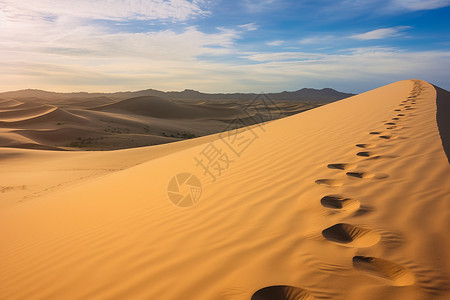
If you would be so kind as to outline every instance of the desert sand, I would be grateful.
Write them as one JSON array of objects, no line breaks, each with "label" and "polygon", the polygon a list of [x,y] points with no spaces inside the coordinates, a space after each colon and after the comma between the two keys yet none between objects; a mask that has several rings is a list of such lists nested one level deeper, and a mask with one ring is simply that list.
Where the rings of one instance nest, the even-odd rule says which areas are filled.
[{"label": "desert sand", "polygon": [[268,94],[206,94],[190,90],[179,92],[162,92],[154,90],[146,90],[134,92],[106,93],[57,93],[38,90],[24,90],[0,93],[0,147],[68,151],[85,150],[114,150],[141,147],[179,141],[226,131],[234,120],[247,118],[245,125],[251,125],[266,120],[272,120],[304,111],[353,95],[339,92],[331,89],[302,89],[295,92],[287,92]]},{"label": "desert sand", "polygon": [[[251,299],[255,300],[282,299],[450,299],[450,208],[449,93],[421,80],[405,80],[288,117],[227,132],[163,145],[112,151],[64,151],[0,148],[0,299]],[[18,106],[13,114],[6,108],[4,117],[15,123],[59,113],[69,119],[77,116],[51,106],[29,106],[9,100],[2,103],[3,108]],[[97,113],[118,113],[122,108],[107,103]],[[6,130],[0,137],[16,141],[19,137]],[[31,142],[22,134],[23,144]]]}]

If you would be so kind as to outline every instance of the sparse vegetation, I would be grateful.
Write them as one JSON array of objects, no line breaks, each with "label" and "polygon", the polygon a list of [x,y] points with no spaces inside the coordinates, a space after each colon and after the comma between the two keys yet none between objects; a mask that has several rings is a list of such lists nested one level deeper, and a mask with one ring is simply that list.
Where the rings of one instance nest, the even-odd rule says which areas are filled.
[{"label": "sparse vegetation", "polygon": [[78,148],[87,147],[93,144],[93,141],[96,139],[91,137],[85,138],[78,137],[76,141],[71,142],[65,146],[67,147],[71,147]]},{"label": "sparse vegetation", "polygon": [[176,138],[189,139],[198,137],[198,136],[192,133],[188,132],[177,132],[174,134],[168,134],[164,132],[163,131],[162,136]]},{"label": "sparse vegetation", "polygon": [[113,127],[109,126],[105,129],[104,130],[105,132],[114,133],[122,134],[123,133],[130,133],[130,129],[128,128]]}]

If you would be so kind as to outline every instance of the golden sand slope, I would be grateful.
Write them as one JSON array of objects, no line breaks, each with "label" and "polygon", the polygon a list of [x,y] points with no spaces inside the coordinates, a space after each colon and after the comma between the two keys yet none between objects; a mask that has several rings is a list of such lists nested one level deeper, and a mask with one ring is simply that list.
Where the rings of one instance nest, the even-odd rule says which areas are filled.
[{"label": "golden sand slope", "polygon": [[[91,168],[110,165],[122,170],[79,179],[71,177],[72,184],[53,189],[41,197],[21,202],[12,200],[0,212],[0,299],[353,299],[446,299],[450,298],[449,283],[450,261],[449,216],[450,170],[436,122],[436,89],[425,81],[409,80],[396,83],[297,115],[252,128],[228,139],[215,135],[158,148],[133,149],[108,153],[58,153],[60,158],[45,157],[44,151],[38,151],[28,168],[41,164],[63,176],[74,171],[62,169],[71,164]],[[177,192],[195,197],[179,199],[172,193],[171,198],[187,206],[187,200],[197,200],[195,205],[185,208],[176,207],[168,198],[167,188],[176,189],[177,180],[188,180],[192,185]],[[216,180],[197,165],[196,158],[205,160],[212,150],[221,150],[215,161],[224,169],[210,169]],[[27,151],[14,149],[0,162],[7,172],[10,161],[30,158]],[[23,165],[7,176],[10,186],[20,186],[27,167]],[[38,170],[34,169],[33,178],[44,186],[57,179],[37,178]],[[224,144],[239,141],[238,155]],[[196,188],[195,176],[202,183],[202,193]],[[243,151],[242,146],[245,141],[253,141]]]}]

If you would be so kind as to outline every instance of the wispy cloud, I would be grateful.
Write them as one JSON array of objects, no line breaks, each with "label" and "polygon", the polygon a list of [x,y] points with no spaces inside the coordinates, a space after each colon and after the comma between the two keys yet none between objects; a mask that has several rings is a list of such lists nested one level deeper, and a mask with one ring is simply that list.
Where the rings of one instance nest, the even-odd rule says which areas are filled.
[{"label": "wispy cloud", "polygon": [[258,29],[259,27],[254,23],[250,23],[246,24],[240,25],[238,27],[248,31],[253,31]]},{"label": "wispy cloud", "polygon": [[410,52],[394,48],[372,47],[364,47],[345,50],[331,54],[309,53],[305,52],[297,53],[256,53],[248,56],[249,59],[261,62],[255,65],[246,66],[243,70],[256,73],[269,82],[265,82],[266,87],[277,91],[277,87],[289,85],[292,90],[301,82],[301,86],[325,86],[338,87],[343,90],[355,91],[354,87],[358,87],[357,93],[374,88],[378,85],[382,85],[399,80],[408,79],[405,74],[411,78],[419,78],[444,86],[450,83],[446,76],[448,72],[445,66],[450,64],[450,51],[426,51]]},{"label": "wispy cloud", "polygon": [[[112,60],[108,57],[100,58],[68,56],[64,57],[41,53],[35,53],[31,60],[40,62],[34,63],[18,58],[14,60],[0,59],[1,66],[0,74],[5,80],[0,81],[0,89],[23,88],[35,87],[66,91],[77,91],[82,90],[93,91],[143,89],[148,87],[165,90],[192,88],[208,92],[259,91],[270,91],[293,90],[306,86],[311,87],[333,87],[344,91],[361,92],[395,81],[409,78],[420,78],[442,86],[448,85],[448,70],[446,66],[450,65],[450,51],[431,51],[409,52],[393,48],[372,47],[349,49],[333,53],[294,52],[252,53],[239,53],[235,48],[232,56],[240,56],[249,60],[248,63],[232,64],[224,62],[196,59],[194,55],[205,52],[203,48],[192,48],[185,57],[151,53],[145,58],[117,56]],[[193,38],[192,36],[179,36],[179,40]],[[168,48],[161,48],[161,53]]]},{"label": "wispy cloud", "polygon": [[335,36],[327,35],[316,35],[318,36],[313,36],[301,39],[299,42],[299,43],[304,45],[311,44],[319,44],[325,42],[329,42],[332,40],[336,39],[336,37]]},{"label": "wispy cloud", "polygon": [[128,19],[153,20],[164,20],[181,21],[208,13],[204,6],[206,2],[202,0],[195,0],[191,1],[185,0],[150,1],[130,0],[79,0],[75,1],[69,0],[42,0],[30,2],[25,0],[0,0],[0,6],[7,18],[46,18],[67,16],[88,19],[124,20]]},{"label": "wispy cloud", "polygon": [[276,41],[271,41],[266,43],[266,45],[273,46],[280,46],[284,44],[285,42],[286,41],[278,40],[274,40]]},{"label": "wispy cloud", "polygon": [[295,52],[277,52],[273,53],[253,53],[247,54],[243,56],[251,60],[260,62],[277,61],[284,61],[293,60],[297,61],[310,60],[316,60],[325,56],[322,54],[315,53]]},{"label": "wispy cloud", "polygon": [[[6,30],[0,30],[0,60],[2,79],[0,85],[3,89],[52,86],[57,90],[88,90],[90,86],[100,89],[110,90],[112,86],[119,89],[129,89],[135,87],[148,87],[150,77],[152,86],[167,89],[175,88],[188,77],[192,80],[196,77],[203,76],[205,64],[197,59],[201,56],[219,56],[233,54],[236,41],[251,28],[251,24],[237,29],[219,28],[212,32],[204,33],[195,26],[184,25],[175,29],[143,30],[139,32],[127,32],[119,28],[112,28],[110,23],[97,22],[81,17],[84,8],[64,9],[64,13],[56,13],[60,7],[50,7],[50,1],[36,2],[40,9],[33,7],[21,13],[19,8],[23,1],[19,1],[10,7],[0,6],[3,19],[1,24]],[[136,8],[130,7],[128,12],[119,12],[116,7],[107,12],[108,6],[104,6],[102,11],[93,11],[89,16],[93,18],[121,18],[131,14]],[[181,13],[175,9],[171,12],[164,11],[161,15],[151,12],[144,13],[146,18],[175,18],[181,20],[191,15],[181,8]],[[169,1],[157,9],[164,9],[167,3],[183,2],[187,1]]]},{"label": "wispy cloud", "polygon": [[[0,0],[0,89],[27,88],[31,87],[70,91],[79,90],[125,90],[151,87],[166,90],[193,88],[205,91],[272,91],[294,89],[304,86],[341,88],[350,91],[360,91],[408,76],[422,78],[449,87],[448,66],[450,62],[450,55],[445,44],[446,31],[440,28],[425,29],[438,37],[429,39],[430,51],[420,51],[422,40],[409,39],[407,43],[389,38],[416,33],[407,26],[390,27],[379,23],[388,20],[387,24],[407,24],[418,28],[425,22],[429,23],[431,12],[426,12],[427,18],[418,21],[402,14],[413,11],[435,9],[449,5],[450,0],[345,0],[329,1],[253,0],[230,2],[203,0],[39,0]],[[357,31],[347,22],[367,15],[367,28],[371,29]],[[382,40],[386,48],[353,48],[365,40]],[[398,48],[387,48],[393,41]],[[246,35],[252,35],[252,39],[246,39]],[[360,85],[358,90],[352,87]]]},{"label": "wispy cloud", "polygon": [[316,18],[326,20],[324,21],[351,20],[358,16],[370,17],[389,16],[398,16],[415,11],[428,10],[432,10],[450,6],[450,0],[337,0],[335,1],[321,1],[321,8],[316,10],[317,6],[313,5],[308,13]]},{"label": "wispy cloud", "polygon": [[221,55],[229,53],[236,39],[240,38],[240,33],[232,29],[220,28],[216,33],[203,33],[195,27],[188,27],[180,33],[169,30],[139,33],[109,33],[101,28],[90,26],[80,27],[74,30],[67,27],[66,33],[52,32],[51,26],[42,26],[33,30],[33,37],[30,41],[27,36],[18,35],[14,37],[9,37],[0,47],[0,51],[3,51],[3,60],[19,59],[28,55],[35,56],[39,54],[46,55],[54,55],[54,60],[63,59],[59,57],[82,57],[101,58],[126,57],[135,59],[171,60],[175,61],[193,59],[197,56],[206,54],[211,55]]},{"label": "wispy cloud", "polygon": [[413,27],[407,26],[399,26],[395,27],[378,29],[363,33],[350,36],[351,38],[361,40],[367,40],[384,39],[388,38],[397,37],[403,34],[403,30],[404,31]]},{"label": "wispy cloud", "polygon": [[391,2],[391,6],[395,8],[405,9],[413,11],[422,10],[428,10],[440,8],[448,6],[450,6],[450,0],[394,0]]}]

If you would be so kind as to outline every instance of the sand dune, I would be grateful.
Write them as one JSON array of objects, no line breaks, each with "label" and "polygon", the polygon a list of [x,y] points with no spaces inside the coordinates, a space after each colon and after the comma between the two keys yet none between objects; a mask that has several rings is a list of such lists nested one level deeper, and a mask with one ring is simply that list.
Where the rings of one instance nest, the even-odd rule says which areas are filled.
[{"label": "sand dune", "polygon": [[[32,109],[32,112],[28,111],[24,111],[26,116],[21,116],[16,119],[12,119],[12,120],[7,117],[0,120],[0,125],[4,127],[8,127],[28,124],[45,123],[45,122],[53,124],[57,122],[77,122],[81,123],[87,120],[86,119],[56,107],[51,107],[47,108],[43,107],[41,108],[36,108]],[[10,114],[14,116],[14,112],[9,111]],[[19,116],[21,112],[19,110],[18,114]]]},{"label": "sand dune", "polygon": [[218,109],[216,107],[198,106],[186,104],[176,103],[166,99],[154,96],[144,96],[142,97],[137,97],[124,100],[115,103],[95,108],[93,109],[97,110],[115,112],[122,112],[153,117],[162,118],[187,119],[207,117],[210,118],[227,116],[231,117],[235,116],[240,112],[235,109],[226,107]]},{"label": "sand dune", "polygon": [[52,106],[42,105],[43,106],[38,106],[30,108],[18,108],[14,107],[13,109],[9,109],[4,111],[0,111],[0,120],[3,122],[14,122],[26,120],[35,118],[46,114],[51,112],[55,110],[56,108]]},{"label": "sand dune", "polygon": [[[122,149],[167,143],[206,135],[224,131],[230,126],[242,126],[275,119],[310,109],[321,105],[321,103],[308,103],[296,101],[282,101],[276,103],[253,102],[235,100],[218,101],[198,100],[174,101],[152,96],[135,97],[123,100],[113,100],[104,96],[74,98],[67,96],[63,97],[50,93],[48,100],[35,97],[20,97],[4,101],[5,107],[0,107],[0,125],[7,137],[0,138],[0,146],[10,147],[38,149],[73,150],[109,150]],[[241,124],[232,124],[238,117]],[[94,104],[98,105],[92,109],[87,106]],[[44,94],[40,91],[37,95]]]},{"label": "sand dune", "polygon": [[85,136],[90,133],[88,130],[72,128],[59,128],[61,129],[39,130],[35,130],[29,129],[31,130],[23,129],[10,131],[12,132],[28,138],[40,144],[45,145],[49,145],[54,144],[58,142],[61,142],[66,144],[72,141],[77,139],[77,137],[81,136]]},{"label": "sand dune", "polygon": [[[60,152],[18,149],[0,149],[1,182],[0,195],[8,200],[0,208],[0,299],[6,299],[270,299],[448,299],[450,295],[450,241],[448,237],[449,219],[450,171],[448,160],[449,130],[443,116],[448,116],[448,94],[421,80],[406,80],[292,116],[252,127],[154,147],[102,152]],[[174,205],[179,196],[191,199],[192,206],[181,207]],[[216,159],[206,169],[211,153],[216,153]]]},{"label": "sand dune", "polygon": [[3,99],[0,99],[0,109],[9,108],[17,106],[22,104],[22,103],[16,100],[10,100],[12,99],[7,100]]}]

